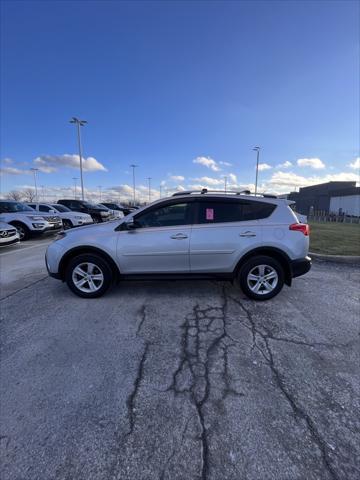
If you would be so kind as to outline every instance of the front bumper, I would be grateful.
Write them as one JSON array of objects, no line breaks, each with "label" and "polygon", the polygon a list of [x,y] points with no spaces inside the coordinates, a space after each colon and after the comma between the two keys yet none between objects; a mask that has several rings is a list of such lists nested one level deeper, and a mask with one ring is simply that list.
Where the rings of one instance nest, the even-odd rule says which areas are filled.
[{"label": "front bumper", "polygon": [[4,247],[16,244],[20,242],[19,236],[17,235],[9,239],[3,240],[0,241],[0,247]]},{"label": "front bumper", "polygon": [[312,265],[311,259],[308,255],[304,258],[291,261],[290,265],[292,278],[294,278],[305,274],[310,270]]}]

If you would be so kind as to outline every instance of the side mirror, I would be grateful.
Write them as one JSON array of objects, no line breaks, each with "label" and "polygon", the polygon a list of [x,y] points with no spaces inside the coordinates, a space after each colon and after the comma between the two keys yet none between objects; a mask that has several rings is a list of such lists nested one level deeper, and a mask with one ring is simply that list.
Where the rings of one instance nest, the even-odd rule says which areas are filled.
[{"label": "side mirror", "polygon": [[129,230],[135,230],[139,226],[136,221],[135,222],[133,218],[129,219],[129,221],[125,222],[126,229]]}]

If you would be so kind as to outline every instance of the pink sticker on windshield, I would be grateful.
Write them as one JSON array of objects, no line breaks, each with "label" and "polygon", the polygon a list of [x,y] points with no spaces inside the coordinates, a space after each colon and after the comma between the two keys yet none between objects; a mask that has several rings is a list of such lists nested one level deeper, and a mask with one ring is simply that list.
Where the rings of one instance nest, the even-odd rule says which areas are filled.
[{"label": "pink sticker on windshield", "polygon": [[214,220],[214,209],[210,208],[206,208],[206,220]]}]

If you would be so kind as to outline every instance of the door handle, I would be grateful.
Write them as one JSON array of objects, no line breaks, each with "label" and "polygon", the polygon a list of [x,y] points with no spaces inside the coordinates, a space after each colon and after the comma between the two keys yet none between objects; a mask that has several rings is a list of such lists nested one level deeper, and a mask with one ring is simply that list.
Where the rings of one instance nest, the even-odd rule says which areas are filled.
[{"label": "door handle", "polygon": [[238,235],[241,237],[255,237],[256,235],[256,233],[250,231],[246,231],[241,233]]},{"label": "door handle", "polygon": [[171,237],[169,238],[174,239],[184,239],[188,238],[188,236],[182,233],[176,233],[178,234],[171,235]]}]

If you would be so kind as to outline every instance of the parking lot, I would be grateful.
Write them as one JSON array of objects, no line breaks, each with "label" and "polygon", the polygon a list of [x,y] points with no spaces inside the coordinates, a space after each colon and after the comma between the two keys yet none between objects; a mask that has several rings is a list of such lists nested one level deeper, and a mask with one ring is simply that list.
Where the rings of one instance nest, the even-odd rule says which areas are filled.
[{"label": "parking lot", "polygon": [[219,282],[123,282],[100,299],[85,300],[72,295],[65,284],[47,277],[43,259],[46,246],[52,239],[29,241],[1,252],[1,332],[2,352],[1,375],[1,451],[3,480],[96,479],[182,479],[186,480],[255,479],[356,479],[360,477],[359,334],[359,268],[325,263],[315,264],[309,274],[295,280],[292,288],[285,287],[282,293],[270,302],[256,303],[246,299],[234,284]]}]

